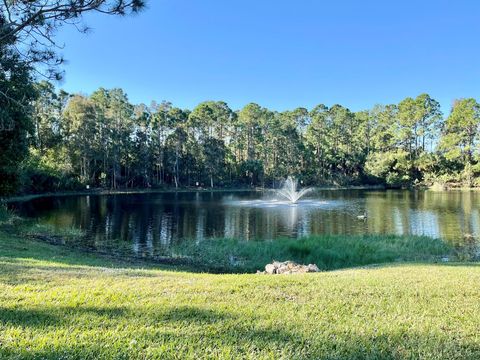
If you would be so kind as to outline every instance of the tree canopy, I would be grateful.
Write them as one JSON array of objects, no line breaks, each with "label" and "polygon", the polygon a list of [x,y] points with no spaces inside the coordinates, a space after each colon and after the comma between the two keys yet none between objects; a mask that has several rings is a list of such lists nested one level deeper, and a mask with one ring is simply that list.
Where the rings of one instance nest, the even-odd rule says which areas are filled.
[{"label": "tree canopy", "polygon": [[[33,137],[36,141],[35,148],[42,156],[56,147],[59,139],[53,139],[61,133],[59,118],[66,120],[60,112],[66,101],[65,93],[56,94],[51,83],[34,84],[40,78],[61,79],[63,58],[58,51],[60,47],[55,40],[55,35],[58,29],[65,25],[73,25],[80,31],[86,31],[87,27],[83,22],[83,15],[88,12],[97,12],[110,15],[124,15],[136,13],[144,7],[144,1],[140,0],[3,0],[0,4],[0,194],[15,192],[19,187],[21,171],[21,164],[27,156],[28,143]],[[41,101],[34,101],[37,96]]]},{"label": "tree canopy", "polygon": [[88,186],[114,188],[124,187],[195,186],[275,186],[288,175],[296,176],[306,184],[317,185],[382,184],[395,187],[438,182],[474,185],[479,174],[480,105],[473,99],[461,99],[456,101],[449,116],[444,120],[437,102],[427,94],[406,98],[398,104],[376,105],[372,109],[356,112],[337,104],[329,107],[321,103],[310,110],[301,108],[280,112],[251,103],[238,110],[232,110],[224,101],[204,101],[191,110],[178,108],[166,101],[132,105],[123,89],[99,89],[90,95],[69,95],[44,81],[36,84],[37,98],[32,101],[34,128],[26,140],[31,154],[24,166],[23,190],[31,192]]}]

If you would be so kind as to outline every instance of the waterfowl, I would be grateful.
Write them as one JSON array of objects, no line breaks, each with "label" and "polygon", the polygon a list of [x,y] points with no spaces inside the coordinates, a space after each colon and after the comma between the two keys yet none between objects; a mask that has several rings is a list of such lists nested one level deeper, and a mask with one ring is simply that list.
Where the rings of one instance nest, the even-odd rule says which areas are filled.
[{"label": "waterfowl", "polygon": [[364,215],[359,215],[358,214],[357,219],[362,220],[363,220],[367,219],[367,213],[366,211],[362,214]]}]

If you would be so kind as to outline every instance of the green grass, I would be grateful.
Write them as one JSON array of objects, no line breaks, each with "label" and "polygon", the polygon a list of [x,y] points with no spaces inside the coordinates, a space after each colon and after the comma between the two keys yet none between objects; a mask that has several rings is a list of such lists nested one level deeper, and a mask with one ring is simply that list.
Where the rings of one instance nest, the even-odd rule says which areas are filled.
[{"label": "green grass", "polygon": [[7,208],[6,204],[1,201],[0,202],[0,225],[12,224],[18,217],[11,211]]},{"label": "green grass", "polygon": [[189,273],[171,268],[136,265],[77,252],[64,247],[54,246],[0,232],[0,359],[198,359],[202,358],[291,359],[480,359],[480,269],[475,263],[461,264],[424,264],[406,263],[369,268],[340,270],[315,274],[283,275],[273,276],[249,274],[224,275]]},{"label": "green grass", "polygon": [[280,261],[291,260],[304,264],[314,263],[322,270],[328,270],[398,261],[416,261],[437,260],[441,257],[453,253],[453,248],[441,240],[418,236],[393,236],[368,235],[362,236],[329,235],[325,236],[314,236],[298,239],[277,239],[273,241],[243,241],[228,239],[211,239],[198,242],[184,242],[174,247],[173,251],[174,255],[185,257],[198,267],[211,271],[236,272],[252,272],[263,269],[265,265],[275,260]]}]

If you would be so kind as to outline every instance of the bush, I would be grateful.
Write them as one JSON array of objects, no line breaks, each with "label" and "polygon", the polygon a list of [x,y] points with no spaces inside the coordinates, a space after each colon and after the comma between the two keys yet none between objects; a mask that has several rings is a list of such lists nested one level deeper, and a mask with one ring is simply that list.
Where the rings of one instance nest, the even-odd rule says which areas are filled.
[{"label": "bush", "polygon": [[36,150],[32,150],[28,159],[23,162],[21,171],[22,175],[22,183],[21,190],[25,193],[31,193],[52,192],[62,190],[77,190],[82,188],[82,184],[74,175],[61,151],[47,150],[45,154],[41,155]]}]

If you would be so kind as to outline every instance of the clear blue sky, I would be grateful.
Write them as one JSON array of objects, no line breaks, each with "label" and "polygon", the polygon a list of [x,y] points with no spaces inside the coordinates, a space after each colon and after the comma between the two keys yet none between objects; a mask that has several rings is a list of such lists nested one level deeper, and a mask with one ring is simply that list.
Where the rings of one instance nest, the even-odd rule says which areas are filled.
[{"label": "clear blue sky", "polygon": [[283,110],[300,106],[311,108],[320,102],[330,106],[339,103],[355,111],[369,108],[377,103],[396,103],[405,97],[427,92],[441,103],[444,113],[448,113],[452,100],[461,97],[480,97],[480,1],[422,0],[410,1],[351,0],[347,1],[293,0],[149,0],[147,10],[135,17],[119,18],[96,15],[86,17],[86,23],[94,30],[86,36],[71,28],[62,28],[57,38],[66,45],[63,53],[67,60],[65,81],[60,85],[67,91],[89,93],[100,87],[123,87],[133,103],[167,100],[182,108],[192,108],[203,100],[223,100],[236,110],[251,101],[272,109]]}]

